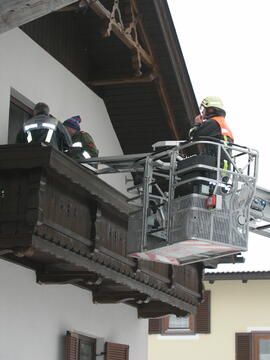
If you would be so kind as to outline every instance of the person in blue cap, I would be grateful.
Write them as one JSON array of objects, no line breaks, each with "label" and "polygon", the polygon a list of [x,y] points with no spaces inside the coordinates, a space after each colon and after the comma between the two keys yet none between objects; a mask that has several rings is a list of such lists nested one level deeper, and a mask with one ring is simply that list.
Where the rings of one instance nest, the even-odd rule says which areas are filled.
[{"label": "person in blue cap", "polygon": [[99,152],[96,146],[92,137],[86,132],[81,130],[80,125],[81,121],[81,117],[78,115],[71,117],[64,121],[63,124],[66,128],[71,137],[73,145],[71,146],[74,148],[69,151],[69,155],[76,160],[83,160],[88,159],[91,157],[98,157]]}]

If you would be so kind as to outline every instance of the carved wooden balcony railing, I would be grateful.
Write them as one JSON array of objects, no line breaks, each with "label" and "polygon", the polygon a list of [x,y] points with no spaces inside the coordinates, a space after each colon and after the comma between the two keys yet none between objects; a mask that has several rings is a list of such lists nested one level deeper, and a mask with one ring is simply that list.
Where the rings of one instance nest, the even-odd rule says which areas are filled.
[{"label": "carved wooden balcony railing", "polygon": [[125,196],[118,192],[89,171],[63,154],[49,147],[24,145],[0,146],[0,253],[2,257],[32,268],[36,270],[38,282],[60,284],[70,283],[91,290],[94,302],[103,303],[115,303],[122,302],[137,307],[139,316],[147,318],[165,315],[169,313],[180,315],[195,311],[201,296],[202,266],[198,264],[180,267],[141,261],[126,257],[127,223],[129,212],[136,209],[127,204]]}]

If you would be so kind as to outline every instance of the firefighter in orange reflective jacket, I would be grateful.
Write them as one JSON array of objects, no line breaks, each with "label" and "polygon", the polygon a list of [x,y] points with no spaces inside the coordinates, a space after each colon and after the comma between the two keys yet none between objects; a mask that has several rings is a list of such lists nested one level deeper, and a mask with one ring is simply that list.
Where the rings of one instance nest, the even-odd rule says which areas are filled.
[{"label": "firefighter in orange reflective jacket", "polygon": [[[224,107],[222,100],[218,97],[213,96],[209,96],[204,99],[201,104],[200,109],[200,115],[196,116],[193,127],[191,128],[189,133],[190,139],[199,140],[203,138],[206,140],[215,141],[215,139],[219,140],[223,140],[227,144],[234,142],[234,138],[231,130],[227,124],[225,120],[226,113]],[[217,147],[209,144],[205,144],[202,149],[202,153],[212,156],[216,158],[217,156]],[[229,170],[231,166],[230,165],[230,161],[227,155],[222,151],[221,154],[221,161],[222,159],[221,167],[225,170]],[[224,176],[225,183],[228,180],[228,176]],[[229,149],[227,149],[227,153],[230,153]]]},{"label": "firefighter in orange reflective jacket", "polygon": [[194,126],[190,130],[189,135],[191,139],[195,139],[199,137],[210,137],[232,143],[234,142],[234,138],[232,132],[227,124],[225,120],[226,112],[225,112],[222,100],[218,97],[210,96],[204,99],[201,104],[200,109],[200,115],[196,116]]}]

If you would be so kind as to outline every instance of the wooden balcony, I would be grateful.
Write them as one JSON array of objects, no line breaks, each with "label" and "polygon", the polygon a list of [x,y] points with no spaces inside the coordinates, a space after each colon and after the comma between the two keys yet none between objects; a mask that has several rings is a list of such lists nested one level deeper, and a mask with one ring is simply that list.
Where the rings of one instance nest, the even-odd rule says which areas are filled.
[{"label": "wooden balcony", "polygon": [[139,317],[147,318],[161,316],[171,313],[181,315],[195,311],[201,297],[202,271],[203,266],[199,264],[180,267],[156,263],[141,261],[126,257],[127,222],[129,213],[136,209],[127,203],[123,195],[65,155],[49,147],[30,145],[9,145],[0,147],[0,254],[3,258],[29,267],[36,270],[38,282],[48,284],[73,284],[92,291],[94,303],[125,303],[137,308]]}]

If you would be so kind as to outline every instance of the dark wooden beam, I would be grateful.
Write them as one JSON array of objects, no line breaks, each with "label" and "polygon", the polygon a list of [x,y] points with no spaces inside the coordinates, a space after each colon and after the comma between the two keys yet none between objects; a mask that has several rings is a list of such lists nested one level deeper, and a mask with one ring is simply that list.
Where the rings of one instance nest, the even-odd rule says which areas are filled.
[{"label": "dark wooden beam", "polygon": [[124,291],[108,292],[101,291],[97,290],[99,291],[93,291],[93,302],[96,303],[108,304],[115,303],[123,303],[131,301],[135,301],[135,302],[140,304],[149,301],[149,297],[147,295],[139,293],[140,292],[129,290]]},{"label": "dark wooden beam", "polygon": [[164,111],[167,116],[168,124],[171,130],[172,134],[176,140],[179,140],[180,138],[176,125],[176,118],[170,101],[165,87],[165,83],[160,75],[159,77],[156,83],[157,83],[157,89]]},{"label": "dark wooden beam", "polygon": [[75,2],[74,0],[0,0],[0,34],[12,29],[18,27],[50,13],[57,10],[69,5]]},{"label": "dark wooden beam", "polygon": [[[118,22],[114,13],[109,11],[97,0],[86,0],[86,1],[94,12],[102,19],[108,23],[107,30],[103,36],[110,36],[111,31],[130,49],[135,52],[144,63],[152,68],[154,76],[156,78],[156,86],[163,108],[168,120],[168,124],[171,130],[172,136],[176,139],[180,139],[179,131],[176,125],[177,121],[163,80],[157,64],[154,59],[153,53],[151,47],[150,42],[144,29],[142,18],[138,10],[135,0],[129,0],[136,20],[136,25],[132,24],[138,29],[146,46],[146,50],[136,41],[132,38],[131,33],[124,27],[120,14]],[[94,86],[109,85],[113,85],[127,83],[144,82],[145,77],[137,77],[139,78],[128,79],[127,81],[118,79],[110,81],[104,81],[96,83],[92,82],[90,85]],[[136,67],[140,70],[140,66],[138,63]],[[117,8],[117,4],[115,0],[114,6]],[[136,61],[136,56],[133,57]]]},{"label": "dark wooden beam", "polygon": [[176,307],[174,307],[160,301],[149,301],[151,302],[141,304],[137,306],[138,310],[138,317],[141,318],[153,318],[165,316],[171,314],[173,314],[177,316],[185,316],[189,313]]},{"label": "dark wooden beam", "polygon": [[60,284],[75,283],[82,282],[80,281],[86,282],[90,285],[97,285],[101,284],[102,280],[102,278],[98,275],[94,273],[86,272],[43,272],[39,271],[38,273],[37,271],[37,282],[39,283],[50,284]]},{"label": "dark wooden beam", "polygon": [[89,85],[92,86],[106,86],[123,84],[140,83],[148,83],[154,81],[154,79],[157,77],[152,73],[149,74],[136,77],[122,78],[109,79],[99,80],[94,80],[89,82]]},{"label": "dark wooden beam", "polygon": [[[116,21],[118,20],[113,16],[111,12],[104,7],[99,0],[86,0],[90,8],[102,19],[107,22],[108,22],[110,31],[112,31],[128,48],[132,50],[136,50],[139,54],[142,60],[147,66],[152,67],[153,63],[152,57],[143,49],[141,45],[136,42],[131,35],[126,30],[120,21]],[[109,36],[111,33],[105,33],[104,36]]]}]

